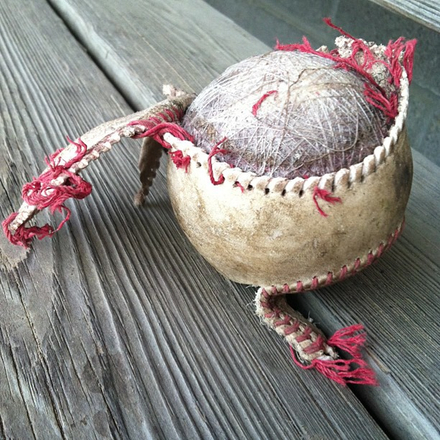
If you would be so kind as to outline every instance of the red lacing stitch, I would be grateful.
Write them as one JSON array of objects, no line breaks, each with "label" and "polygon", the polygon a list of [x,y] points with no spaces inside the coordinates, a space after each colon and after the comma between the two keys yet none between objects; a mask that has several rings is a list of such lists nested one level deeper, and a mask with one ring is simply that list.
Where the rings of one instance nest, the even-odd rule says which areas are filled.
[{"label": "red lacing stitch", "polygon": [[272,310],[271,312],[264,315],[265,318],[269,319],[276,318],[280,317],[280,315],[282,311],[277,307],[270,307],[268,308]]},{"label": "red lacing stitch", "polygon": [[221,149],[218,147],[228,139],[225,137],[215,145],[214,146],[208,156],[208,171],[210,178],[211,182],[213,185],[217,185],[221,184],[225,181],[225,177],[221,174],[217,180],[215,179],[212,166],[212,161],[213,157],[217,154],[224,154],[228,151],[224,149]]},{"label": "red lacing stitch", "polygon": [[330,285],[333,281],[333,274],[332,272],[328,272],[326,280],[325,285]]},{"label": "red lacing stitch", "polygon": [[357,258],[355,261],[354,267],[353,269],[353,273],[356,273],[359,269],[361,265],[361,261],[360,258]]},{"label": "red lacing stitch", "polygon": [[263,102],[265,100],[270,96],[279,92],[276,90],[272,90],[267,92],[252,106],[252,115],[255,116],[257,115],[258,110]]},{"label": "red lacing stitch", "polygon": [[284,330],[284,334],[287,336],[293,333],[297,333],[300,328],[300,322],[297,320],[292,320],[293,323],[288,327],[285,329]]},{"label": "red lacing stitch", "polygon": [[270,298],[270,296],[268,292],[267,292],[265,288],[263,288],[261,289],[261,293],[266,299]]},{"label": "red lacing stitch", "polygon": [[311,290],[317,289],[319,286],[319,281],[317,277],[315,275],[312,279],[311,286]]},{"label": "red lacing stitch", "polygon": [[272,294],[272,296],[275,296],[279,294],[278,290],[277,290],[276,286],[272,286],[271,288]]},{"label": "red lacing stitch", "polygon": [[304,353],[309,354],[315,353],[319,351],[324,350],[324,345],[325,341],[323,337],[320,335],[318,335],[317,339],[308,346],[304,348],[303,349]]},{"label": "red lacing stitch", "polygon": [[289,315],[284,315],[286,316],[282,319],[273,323],[274,327],[277,327],[285,325],[289,325],[291,321],[291,319]]},{"label": "red lacing stitch", "polygon": [[296,341],[299,343],[303,342],[309,339],[312,332],[312,328],[308,326],[308,327],[305,328],[302,334],[296,337]]},{"label": "red lacing stitch", "polygon": [[291,290],[288,284],[287,283],[283,285],[283,293],[287,294],[291,292]]},{"label": "red lacing stitch", "polygon": [[[402,232],[404,227],[404,220],[400,227],[396,228],[395,232],[389,236],[386,247],[382,242],[378,245],[376,256],[371,250],[367,255],[367,260],[363,266],[360,258],[356,258],[352,272],[352,274],[356,273],[361,267],[366,267],[370,265],[377,259],[381,256],[385,249],[387,249],[393,245],[399,236]],[[341,269],[339,273],[339,277],[336,278],[336,280],[343,280],[349,273],[347,265],[344,265]],[[332,272],[328,272],[324,285],[326,286],[332,284],[334,281],[334,275]],[[318,287],[318,279],[316,276],[312,278],[310,290],[316,289]],[[295,292],[302,292],[304,289],[304,285],[302,281],[297,281],[296,286]],[[290,293],[290,289],[286,283],[285,285],[288,289],[287,291],[283,289],[285,293]]]},{"label": "red lacing stitch", "polygon": [[346,265],[344,265],[341,269],[340,271],[339,280],[343,280],[346,276],[348,272],[348,269]]},{"label": "red lacing stitch", "polygon": [[376,258],[380,258],[380,257],[382,254],[384,250],[384,245],[385,244],[381,243],[380,244],[377,251],[376,256]]},{"label": "red lacing stitch", "polygon": [[343,203],[342,202],[341,198],[332,195],[330,191],[320,188],[316,185],[313,192],[313,200],[318,211],[321,216],[327,217],[328,215],[321,209],[317,200],[317,198],[319,198],[331,204],[339,203]]},{"label": "red lacing stitch", "polygon": [[241,192],[243,193],[245,192],[245,188],[244,187],[240,182],[236,181],[234,182],[234,186],[240,188]]}]

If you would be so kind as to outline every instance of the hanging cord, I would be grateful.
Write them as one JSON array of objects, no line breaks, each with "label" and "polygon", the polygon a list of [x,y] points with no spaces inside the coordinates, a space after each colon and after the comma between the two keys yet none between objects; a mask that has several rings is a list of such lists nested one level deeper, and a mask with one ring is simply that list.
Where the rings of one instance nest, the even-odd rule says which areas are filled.
[{"label": "hanging cord", "polygon": [[[339,330],[328,340],[319,329],[300,314],[289,307],[284,294],[293,293],[286,284],[284,291],[280,293],[274,288],[261,288],[257,291],[256,300],[256,312],[263,322],[286,339],[289,344],[293,360],[301,369],[315,369],[328,378],[342,385],[350,384],[369,385],[378,385],[374,373],[362,357],[360,351],[366,340],[366,336],[363,326],[358,324]],[[342,350],[351,356],[351,359],[340,359],[336,349]]]},{"label": "hanging cord", "polygon": [[[134,138],[149,137],[167,149],[171,147],[163,140],[163,136],[167,131],[180,139],[192,139],[183,128],[178,124],[187,108],[195,97],[181,93],[174,96],[148,109],[123,118],[107,122],[97,127],[75,141],[68,140],[70,144],[66,148],[58,150],[46,159],[47,167],[39,177],[34,178],[32,182],[25,184],[22,191],[23,203],[18,212],[14,212],[2,222],[3,231],[10,242],[28,248],[34,236],[40,240],[46,237],[50,237],[62,227],[70,217],[70,211],[64,204],[67,199],[71,198],[82,199],[91,193],[93,187],[78,175],[83,170],[93,161],[99,158],[101,154],[110,150],[113,144],[117,143],[124,137]],[[49,223],[41,227],[37,226],[26,227],[27,222],[45,208],[49,208],[51,213],[64,211],[66,215],[55,230]],[[153,179],[149,175],[149,182],[150,186]],[[143,186],[145,192],[146,185],[144,181]],[[87,138],[92,141],[87,143]]]}]

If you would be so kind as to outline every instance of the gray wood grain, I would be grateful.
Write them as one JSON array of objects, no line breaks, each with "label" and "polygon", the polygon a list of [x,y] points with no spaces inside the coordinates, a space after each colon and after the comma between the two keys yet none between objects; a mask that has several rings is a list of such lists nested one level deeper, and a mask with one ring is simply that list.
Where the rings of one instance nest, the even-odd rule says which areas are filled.
[{"label": "gray wood grain", "polygon": [[[437,396],[440,381],[439,366],[439,344],[440,238],[437,223],[439,216],[440,199],[438,191],[439,169],[415,152],[415,178],[413,191],[408,209],[406,230],[393,249],[380,261],[358,276],[336,286],[292,299],[307,317],[309,313],[330,334],[341,327],[361,321],[369,331],[368,357],[380,377],[381,388],[359,388],[354,391],[390,434],[397,438],[440,438],[438,427],[440,412]],[[165,71],[176,55],[163,50],[163,37],[166,23],[180,23],[175,33],[182,39],[181,28],[185,29],[184,18],[188,18],[186,25],[197,32],[209,22],[209,38],[194,40],[192,35],[183,40],[183,52],[192,55],[177,63],[182,70],[176,70],[178,83],[189,82],[180,78],[200,78],[190,85],[191,89],[197,91],[200,83],[211,78],[212,71],[204,71],[204,63],[199,62],[200,53],[210,54],[228,40],[234,49],[229,59],[222,58],[225,64],[235,62],[237,47],[245,47],[244,55],[254,48],[248,41],[254,41],[255,47],[262,52],[270,49],[249,37],[244,37],[224,31],[228,24],[223,17],[218,17],[218,24],[213,21],[212,10],[202,3],[192,0],[169,2],[163,10],[162,2],[148,1],[144,11],[137,10],[135,1],[124,2],[124,11],[132,18],[129,26],[125,21],[120,26],[113,18],[124,13],[116,2],[98,12],[95,2],[93,9],[85,0],[50,0],[97,59],[104,60],[104,54],[111,52],[111,62],[100,62],[110,78],[114,78],[120,89],[129,90],[129,100],[133,91],[142,99],[141,105],[147,105],[137,88],[141,79],[148,76],[151,63],[148,55],[138,55],[141,50],[134,41],[148,41],[149,51],[162,53],[154,70]],[[233,286],[240,295],[249,295],[249,289],[243,286]],[[159,88],[160,84],[147,80],[142,87]],[[271,355],[266,355],[261,348],[258,355],[268,362]],[[124,77],[124,84],[117,82],[120,75]],[[94,24],[94,33],[90,33],[90,23]],[[87,20],[88,26],[79,26]],[[133,50],[126,48],[135,43]],[[151,39],[154,34],[162,36]]]},{"label": "gray wood grain", "polygon": [[[85,172],[83,176],[94,184],[94,193],[81,203],[69,203],[73,218],[52,240],[36,241],[28,255],[1,242],[3,264],[0,274],[0,437],[21,439],[146,438],[387,438],[353,393],[313,373],[302,372],[293,366],[285,343],[262,327],[253,313],[253,291],[227,281],[206,264],[183,237],[171,211],[163,172],[157,178],[146,209],[136,209],[130,200],[138,185],[136,165],[139,143],[125,142]],[[0,4],[0,217],[4,217],[19,206],[21,185],[44,167],[43,157],[65,143],[64,134],[75,137],[103,121],[129,113],[131,109],[43,0],[26,3],[4,0]],[[226,21],[228,38],[215,48],[215,58],[203,55],[211,43],[212,22],[196,22],[199,35],[194,48],[201,62],[191,70],[195,86],[220,69],[217,60],[228,63],[247,55],[254,40]],[[111,58],[129,49],[113,51],[103,38],[117,32],[122,43],[126,16],[134,20],[142,11],[137,3],[123,3],[124,15],[107,6],[94,12],[77,2],[90,32],[101,31],[102,46]],[[145,102],[160,95],[162,77],[150,81],[146,74],[153,63],[158,72],[167,72],[170,63],[154,51],[137,78],[132,70],[133,83],[145,83]],[[175,57],[191,68],[181,36],[192,28],[184,11],[176,9],[178,30],[160,41],[164,53],[176,49]],[[154,46],[159,28],[150,36],[137,35],[145,47]],[[166,78],[175,84],[187,77],[185,70],[174,71]],[[186,3],[189,10],[203,11],[203,3]],[[154,30],[155,18],[137,28]],[[15,269],[5,270],[5,259],[14,260]],[[42,213],[37,222],[55,220]],[[127,89],[131,88],[130,76],[125,78]],[[152,16],[145,10],[143,20]],[[120,21],[121,29],[111,30]]]},{"label": "gray wood grain", "polygon": [[[369,359],[380,377],[381,388],[360,388],[356,393],[389,433],[396,437],[438,437],[438,423],[440,412],[436,395],[440,381],[439,371],[435,366],[439,364],[439,308],[438,293],[440,289],[439,265],[440,239],[437,224],[440,203],[437,184],[440,174],[438,168],[415,152],[416,169],[414,187],[408,211],[406,230],[393,249],[380,261],[358,276],[343,283],[321,291],[291,299],[306,315],[310,313],[329,334],[342,326],[362,321],[369,331]],[[183,18],[188,17],[191,21],[190,27],[200,31],[205,15],[200,13],[201,8],[207,8],[212,39],[203,39],[207,46],[200,46],[191,38],[182,44],[190,54],[210,53],[221,44],[224,31],[218,33],[218,26],[212,22],[211,11],[201,1],[167,2],[163,18],[159,19],[162,2],[148,1],[144,12],[136,10],[135,2],[124,2],[124,11],[137,11],[130,25],[116,23],[113,17],[123,13],[116,3],[98,12],[96,5],[92,8],[85,1],[51,0],[67,22],[72,26],[96,58],[104,59],[104,53],[111,52],[112,62],[101,62],[109,77],[117,78],[121,71],[124,76],[124,89],[135,90],[138,95],[137,83],[149,74],[150,62],[146,55],[142,64],[136,55],[140,49],[126,50],[136,34],[139,42],[148,39],[150,50],[160,52],[163,67],[154,67],[165,72],[169,63],[173,63],[173,56],[164,51],[162,38],[151,39],[150,35],[163,35],[161,19],[185,27]],[[210,77],[211,72],[205,72],[196,58],[193,63],[200,70],[197,77],[191,58],[187,57],[176,78],[182,84],[181,76],[201,79],[191,87],[197,91],[200,82]],[[238,37],[227,32],[227,38],[235,48],[249,45],[238,43]],[[77,23],[85,23],[86,17],[89,24],[93,23],[94,35]],[[240,295],[249,295],[249,289],[243,286],[233,286]],[[273,353],[267,356],[261,348],[258,355],[268,363]],[[256,43],[255,47],[263,52],[269,48]],[[160,87],[149,80],[143,87]],[[223,28],[228,24],[219,18]],[[232,62],[236,52],[227,61]]]},{"label": "gray wood grain", "polygon": [[440,5],[438,0],[372,0],[373,2],[378,4],[391,10],[399,13],[438,32],[440,31]]}]

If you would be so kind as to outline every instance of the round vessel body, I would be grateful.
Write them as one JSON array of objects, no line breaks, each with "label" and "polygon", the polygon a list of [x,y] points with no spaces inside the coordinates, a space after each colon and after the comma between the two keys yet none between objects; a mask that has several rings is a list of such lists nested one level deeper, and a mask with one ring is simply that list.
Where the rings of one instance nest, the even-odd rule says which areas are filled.
[{"label": "round vessel body", "polygon": [[[350,170],[343,170],[333,175],[290,180],[256,177],[227,167],[223,172],[225,183],[212,185],[208,171],[208,163],[203,161],[204,153],[188,142],[178,142],[184,153],[193,156],[188,172],[178,169],[170,160],[168,170],[169,191],[174,211],[183,230],[199,253],[223,275],[236,282],[262,286],[278,285],[298,286],[298,290],[305,290],[332,283],[358,271],[372,262],[394,241],[401,229],[412,180],[412,160],[406,132],[402,130],[391,154],[376,167],[374,155],[367,164],[362,163]],[[314,188],[324,184],[341,203],[331,204],[317,197]],[[318,210],[317,204],[328,215],[324,217]],[[367,165],[372,172],[365,176]]]},{"label": "round vessel body", "polygon": [[171,144],[171,151],[181,150],[182,156],[191,158],[187,168],[178,167],[170,160],[168,168],[168,186],[173,209],[183,230],[199,253],[223,275],[236,282],[260,286],[272,286],[291,291],[309,290],[333,283],[357,272],[370,264],[390,247],[401,231],[412,182],[412,157],[405,126],[408,103],[408,81],[403,76],[400,94],[398,114],[384,142],[361,162],[325,175],[290,179],[255,175],[217,160],[189,141],[182,141],[166,133],[165,140]]}]

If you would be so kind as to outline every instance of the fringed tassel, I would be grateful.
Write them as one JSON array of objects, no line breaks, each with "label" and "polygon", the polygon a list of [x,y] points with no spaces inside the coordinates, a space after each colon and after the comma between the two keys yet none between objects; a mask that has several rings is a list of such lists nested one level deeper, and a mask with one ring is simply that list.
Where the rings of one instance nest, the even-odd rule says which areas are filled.
[{"label": "fringed tassel", "polygon": [[[2,223],[3,230],[9,241],[13,244],[22,246],[28,248],[34,236],[40,240],[46,237],[51,237],[56,232],[60,230],[65,223],[69,220],[71,211],[64,204],[69,198],[82,199],[88,196],[92,191],[92,185],[73,172],[69,171],[70,167],[83,159],[87,151],[87,147],[79,138],[76,143],[67,138],[68,142],[76,147],[76,155],[70,160],[66,162],[61,161],[59,157],[62,149],[58,150],[49,157],[45,159],[49,169],[31,182],[24,184],[22,191],[22,197],[24,201],[30,205],[35,205],[39,211],[49,207],[51,213],[64,211],[66,214],[64,219],[60,223],[56,229],[47,224],[41,227],[36,226],[28,227],[21,225],[13,235],[9,229],[9,225],[14,221],[19,213],[13,213],[6,219]],[[61,176],[63,176],[63,184],[58,184],[52,183]]]},{"label": "fringed tassel", "polygon": [[[256,313],[260,316],[264,323],[273,329],[287,340],[294,362],[303,369],[315,369],[328,378],[342,385],[350,384],[369,385],[378,385],[374,373],[368,365],[362,358],[361,349],[367,340],[363,325],[358,324],[339,330],[327,340],[313,324],[288,306],[285,300],[285,294],[293,292],[286,284],[284,289],[280,292],[275,288],[259,288],[256,297]],[[337,350],[342,350],[348,353],[352,358],[347,360],[338,358]]]},{"label": "fringed tassel", "polygon": [[294,349],[290,346],[292,357],[294,361],[300,368],[308,370],[315,369],[328,378],[342,385],[350,384],[367,385],[377,386],[378,384],[373,371],[362,358],[360,351],[366,340],[366,336],[363,325],[358,324],[339,330],[331,337],[327,340],[326,344],[332,348],[342,350],[349,354],[354,358],[348,360],[342,359],[332,359],[327,356],[321,358],[317,358],[307,364],[301,363],[298,359]]}]

